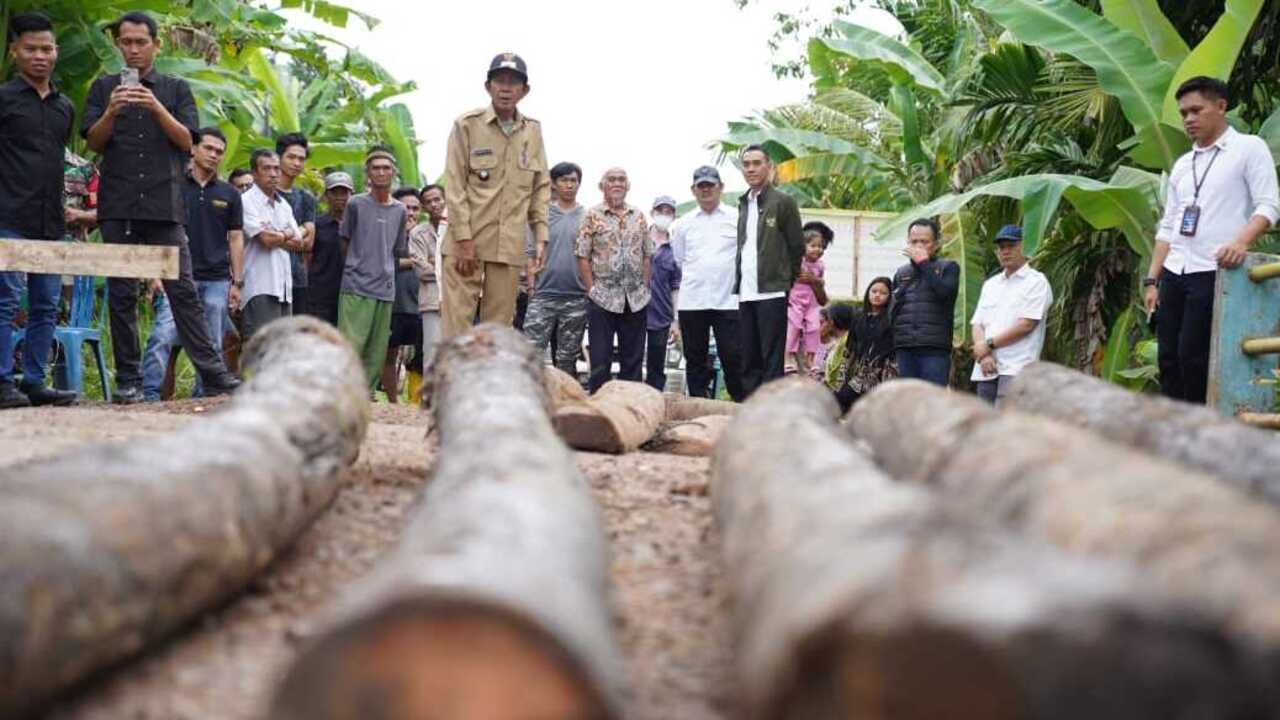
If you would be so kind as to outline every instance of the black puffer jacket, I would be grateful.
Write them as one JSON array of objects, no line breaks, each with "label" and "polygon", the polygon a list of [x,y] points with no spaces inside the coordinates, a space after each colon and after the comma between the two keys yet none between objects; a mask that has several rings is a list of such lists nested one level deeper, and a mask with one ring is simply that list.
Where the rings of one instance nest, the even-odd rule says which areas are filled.
[{"label": "black puffer jacket", "polygon": [[893,325],[894,345],[897,350],[951,350],[954,322],[954,309],[959,286],[960,268],[956,262],[935,258],[918,266],[911,262],[903,266],[895,273],[893,281]]}]

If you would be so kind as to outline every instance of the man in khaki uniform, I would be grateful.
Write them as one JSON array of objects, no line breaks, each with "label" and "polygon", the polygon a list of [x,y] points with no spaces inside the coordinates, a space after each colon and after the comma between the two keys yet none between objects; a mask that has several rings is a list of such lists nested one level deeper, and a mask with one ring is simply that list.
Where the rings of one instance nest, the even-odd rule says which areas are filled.
[{"label": "man in khaki uniform", "polygon": [[[479,306],[480,321],[510,325],[513,321],[521,268],[528,262],[528,273],[535,275],[542,269],[548,238],[547,208],[550,196],[550,185],[540,123],[517,112],[516,106],[529,92],[527,65],[519,56],[507,52],[493,58],[485,85],[492,105],[468,112],[455,121],[448,143],[446,174],[446,196],[449,230],[442,247],[441,334],[444,339],[463,333],[470,327]],[[533,229],[536,255],[530,260],[526,254],[526,228]]]}]

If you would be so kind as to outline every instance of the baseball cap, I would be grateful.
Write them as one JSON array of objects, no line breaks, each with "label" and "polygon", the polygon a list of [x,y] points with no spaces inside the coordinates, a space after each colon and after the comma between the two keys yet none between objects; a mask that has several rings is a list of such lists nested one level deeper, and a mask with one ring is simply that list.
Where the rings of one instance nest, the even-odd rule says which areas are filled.
[{"label": "baseball cap", "polygon": [[510,52],[497,54],[491,62],[487,77],[491,79],[495,72],[502,70],[509,70],[515,72],[524,77],[527,82],[528,78],[527,64],[520,56]]},{"label": "baseball cap", "polygon": [[694,171],[693,180],[694,185],[705,182],[709,182],[721,185],[722,181],[717,169],[711,166],[702,166]]},{"label": "baseball cap", "polygon": [[1023,238],[1022,228],[1018,225],[1011,224],[1003,226],[995,237],[995,242],[1006,241],[1022,242]]},{"label": "baseball cap", "polygon": [[325,189],[328,190],[337,187],[343,187],[354,191],[354,185],[351,176],[345,172],[338,171],[327,174],[324,178]]},{"label": "baseball cap", "polygon": [[673,197],[666,195],[661,195],[654,199],[651,209],[655,209],[661,206],[670,206],[673,210],[677,208],[678,204]]}]

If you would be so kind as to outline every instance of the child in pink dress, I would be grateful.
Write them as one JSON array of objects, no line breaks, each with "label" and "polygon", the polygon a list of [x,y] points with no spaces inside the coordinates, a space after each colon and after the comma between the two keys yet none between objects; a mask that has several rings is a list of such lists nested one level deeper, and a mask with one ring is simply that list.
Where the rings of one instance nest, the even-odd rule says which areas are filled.
[{"label": "child in pink dress", "polygon": [[[820,337],[820,311],[822,306],[819,295],[812,284],[796,281],[788,296],[788,324],[786,340],[786,352],[793,361],[798,372],[809,373],[814,364],[815,355],[823,348]],[[815,278],[822,279],[824,275],[824,266],[821,259],[834,234],[828,227],[820,223],[811,223],[805,226],[805,253],[801,263],[800,272],[809,274]]]}]

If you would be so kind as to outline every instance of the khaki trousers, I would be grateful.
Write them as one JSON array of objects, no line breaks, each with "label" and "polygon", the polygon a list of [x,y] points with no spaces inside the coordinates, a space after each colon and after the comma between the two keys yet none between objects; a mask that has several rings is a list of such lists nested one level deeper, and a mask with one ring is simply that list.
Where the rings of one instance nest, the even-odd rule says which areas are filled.
[{"label": "khaki trousers", "polygon": [[474,323],[478,307],[480,322],[492,322],[511,327],[514,318],[521,267],[504,263],[479,261],[479,269],[468,277],[464,277],[456,270],[456,257],[443,254],[441,278],[441,340],[447,339],[465,333]]}]

